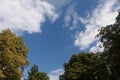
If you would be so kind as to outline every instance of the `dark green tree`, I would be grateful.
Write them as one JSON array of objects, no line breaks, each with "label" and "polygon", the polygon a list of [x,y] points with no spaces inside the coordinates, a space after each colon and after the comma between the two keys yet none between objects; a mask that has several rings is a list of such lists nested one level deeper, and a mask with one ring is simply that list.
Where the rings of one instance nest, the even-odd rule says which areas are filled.
[{"label": "dark green tree", "polygon": [[107,62],[106,63],[109,73],[109,80],[120,80],[120,12],[118,12],[118,16],[116,18],[116,22],[113,24],[105,26],[107,27],[102,27],[100,30],[99,34],[97,36],[101,39],[99,40],[103,43],[104,51],[102,55],[102,59]]},{"label": "dark green tree", "polygon": [[81,53],[77,54],[74,54],[69,61],[69,62],[64,64],[64,70],[65,70],[64,74],[60,75],[60,80],[107,80],[107,70],[103,62],[101,61],[100,60],[100,56],[98,54],[88,53]]},{"label": "dark green tree", "polygon": [[42,72],[39,72],[38,67],[39,66],[35,65],[30,69],[32,70],[28,71],[28,80],[49,80],[49,78],[46,73]]},{"label": "dark green tree", "polygon": [[28,55],[28,49],[25,44],[22,37],[17,36],[12,32],[8,29],[6,30],[4,30],[0,32],[0,80],[2,79],[3,80],[20,80],[23,74],[24,68],[26,66],[30,63],[29,62],[27,59]]}]

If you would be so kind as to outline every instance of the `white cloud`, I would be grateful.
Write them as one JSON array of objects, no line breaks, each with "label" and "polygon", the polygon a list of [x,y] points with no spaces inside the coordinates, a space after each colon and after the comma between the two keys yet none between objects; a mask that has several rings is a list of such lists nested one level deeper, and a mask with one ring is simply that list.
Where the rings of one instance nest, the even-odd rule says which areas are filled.
[{"label": "white cloud", "polygon": [[[91,17],[90,15],[89,18],[80,18],[81,22],[85,25],[85,31],[81,32],[78,33],[75,40],[74,45],[78,47],[82,50],[85,50],[89,48],[90,46],[91,48],[91,44],[96,43],[94,42],[98,39],[95,39],[95,37],[98,33],[97,30],[101,28],[99,27],[105,26],[111,24],[115,22],[115,19],[118,13],[117,12],[117,11],[120,7],[118,3],[119,3],[119,0],[102,0],[98,3],[100,4],[93,10]],[[95,47],[94,45],[90,50],[91,51],[95,51],[96,53],[95,49],[99,47],[96,47],[98,43],[97,42]]]},{"label": "white cloud", "polygon": [[79,26],[80,21],[80,17],[76,11],[75,12],[75,8],[74,4],[70,4],[72,5],[68,8],[64,17],[64,23],[63,27],[68,27],[70,29],[68,30],[73,30],[79,27],[78,24]]},{"label": "white cloud", "polygon": [[96,53],[99,52],[103,52],[104,47],[103,49],[103,47],[99,48],[100,44],[102,46],[101,42],[97,42],[96,45],[90,48],[90,52]]},{"label": "white cloud", "polygon": [[26,31],[30,33],[37,32],[41,32],[41,26],[44,21],[45,23],[45,18],[46,16],[49,17],[50,20],[55,21],[58,15],[57,14],[55,11],[55,10],[54,6],[47,2],[48,1],[36,0],[0,0],[0,30],[2,30],[6,28],[9,28],[16,32]]},{"label": "white cloud", "polygon": [[89,25],[85,26],[90,28],[87,28],[85,32],[81,32],[77,34],[79,36],[76,36],[76,39],[74,45],[80,47],[81,50],[84,50],[88,48],[89,46],[90,48],[90,44],[95,41],[95,36],[97,33],[97,28],[95,28],[91,25]]},{"label": "white cloud", "polygon": [[71,15],[69,14],[65,16],[64,19],[64,27],[66,27],[70,25],[71,19]]},{"label": "white cloud", "polygon": [[63,74],[64,70],[62,69],[58,69],[56,70],[55,70],[49,73],[48,75],[50,79],[51,80],[59,80],[59,75]]}]

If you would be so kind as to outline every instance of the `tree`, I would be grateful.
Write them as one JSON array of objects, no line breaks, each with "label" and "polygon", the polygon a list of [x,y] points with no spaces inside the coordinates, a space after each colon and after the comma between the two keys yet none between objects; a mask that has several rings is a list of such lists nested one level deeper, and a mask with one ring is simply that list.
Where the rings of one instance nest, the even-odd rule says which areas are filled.
[{"label": "tree", "polygon": [[38,67],[39,66],[35,65],[30,69],[32,70],[28,71],[28,80],[49,80],[49,78],[46,73],[42,72],[39,72]]},{"label": "tree", "polygon": [[64,74],[60,75],[60,80],[107,80],[107,72],[104,64],[101,60],[100,62],[100,58],[98,54],[86,53],[81,53],[77,54],[74,54],[69,61],[69,62],[64,64],[64,70],[65,70]]},{"label": "tree", "polygon": [[107,27],[103,27],[98,31],[100,31],[98,35],[97,35],[100,39],[101,43],[102,42],[104,49],[104,51],[102,55],[103,60],[107,62],[106,63],[109,73],[110,76],[108,77],[110,77],[109,80],[120,80],[120,68],[119,70],[120,66],[120,12],[119,10],[118,15],[116,18],[116,22],[113,24],[105,26]]},{"label": "tree", "polygon": [[28,65],[29,63],[29,61],[27,59],[28,55],[28,51],[29,51],[24,42],[23,38],[18,36],[17,36],[8,29],[1,31],[0,36],[0,79],[9,80],[20,80],[20,79],[22,76],[24,69],[24,67]]}]

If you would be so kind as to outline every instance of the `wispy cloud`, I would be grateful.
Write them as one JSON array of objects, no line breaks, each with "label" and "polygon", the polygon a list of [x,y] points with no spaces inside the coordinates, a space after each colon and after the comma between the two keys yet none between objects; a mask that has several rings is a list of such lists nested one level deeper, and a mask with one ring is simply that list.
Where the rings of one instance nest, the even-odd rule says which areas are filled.
[{"label": "wispy cloud", "polygon": [[61,0],[63,1],[59,0],[45,0],[51,3],[53,5],[54,5],[57,10],[60,10],[61,9],[72,2],[72,0]]},{"label": "wispy cloud", "polygon": [[58,69],[56,70],[55,70],[49,73],[48,75],[50,79],[51,80],[59,80],[59,75],[63,74],[64,70],[62,69]]},{"label": "wispy cloud", "polygon": [[[98,3],[100,4],[94,9],[92,13],[89,17],[90,18],[82,18],[82,17],[80,18],[81,22],[85,25],[85,31],[79,32],[76,37],[74,44],[74,45],[78,47],[82,50],[85,50],[91,47],[90,51],[97,52],[96,50],[100,51],[99,50],[101,49],[97,49],[98,47],[96,46],[100,43],[97,42],[96,41],[98,40],[94,38],[96,37],[95,36],[99,33],[98,32],[97,30],[101,28],[99,27],[105,26],[111,24],[115,22],[115,19],[118,13],[117,14],[117,10],[120,8],[119,4],[119,0],[102,0]],[[95,46],[93,46],[92,49],[91,46],[94,42],[95,43],[96,42],[96,43]]]},{"label": "wispy cloud", "polygon": [[80,21],[80,17],[76,11],[75,10],[75,4],[71,4],[71,7],[70,5],[66,12],[64,18],[64,22],[63,27],[68,27],[70,29],[68,30],[73,30],[79,27]]},{"label": "wispy cloud", "polygon": [[41,29],[42,23],[46,21],[45,17],[47,17],[51,20],[54,21],[56,20],[58,16],[53,5],[52,5],[46,1],[38,0],[0,0],[0,30],[7,28],[9,28],[16,32],[26,31],[27,32],[32,33],[37,32],[41,32]]}]

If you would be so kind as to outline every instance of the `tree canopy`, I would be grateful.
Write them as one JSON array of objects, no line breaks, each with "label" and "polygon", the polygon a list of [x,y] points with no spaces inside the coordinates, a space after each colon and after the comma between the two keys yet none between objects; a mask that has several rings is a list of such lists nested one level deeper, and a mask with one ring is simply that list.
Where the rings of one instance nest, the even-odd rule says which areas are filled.
[{"label": "tree canopy", "polygon": [[30,69],[32,70],[28,71],[28,80],[49,80],[49,78],[45,72],[39,72],[38,67],[39,66],[35,65]]},{"label": "tree canopy", "polygon": [[101,43],[102,42],[104,49],[103,53],[102,54],[102,58],[105,62],[106,60],[106,64],[108,68],[109,72],[109,80],[120,80],[120,68],[119,70],[120,66],[120,12],[119,10],[118,15],[116,18],[116,22],[113,24],[105,26],[107,27],[102,27],[100,30],[99,34],[97,35],[100,39]]},{"label": "tree canopy", "polygon": [[29,61],[27,59],[28,55],[28,51],[29,51],[27,47],[24,42],[23,38],[15,35],[15,34],[8,29],[5,29],[7,30],[2,30],[4,31],[0,32],[0,79],[9,80],[7,79],[12,80],[20,80],[22,76],[24,69],[24,67],[28,65],[29,63]]},{"label": "tree canopy", "polygon": [[[25,43],[22,37],[18,36],[12,32],[10,31],[12,30],[7,29],[0,32],[0,80],[21,80],[22,76],[23,76],[24,68],[29,65],[30,62],[29,62],[27,58],[28,56],[28,52],[29,50],[25,44]],[[25,80],[49,80],[49,78],[46,73],[42,72],[39,72],[38,67],[37,65],[34,65],[28,73],[29,76],[28,79]]]},{"label": "tree canopy", "polygon": [[[104,75],[102,74],[105,70],[106,71],[105,67],[101,61],[100,60],[99,56],[97,54],[87,53],[81,53],[77,54],[74,54],[69,61],[69,62],[64,64],[64,70],[65,70],[64,74],[60,76],[60,80],[106,80],[107,74],[107,72],[104,73]],[[104,67],[104,69],[101,69],[101,67]]]}]

